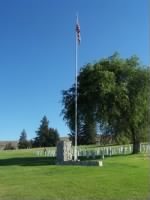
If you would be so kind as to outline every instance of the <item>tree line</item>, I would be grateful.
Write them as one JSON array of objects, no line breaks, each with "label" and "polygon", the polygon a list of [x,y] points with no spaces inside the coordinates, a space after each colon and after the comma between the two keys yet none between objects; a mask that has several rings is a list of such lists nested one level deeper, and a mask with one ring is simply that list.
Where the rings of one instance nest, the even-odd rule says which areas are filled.
[{"label": "tree line", "polygon": [[47,147],[56,146],[56,144],[59,140],[59,134],[57,130],[58,129],[56,129],[49,127],[49,122],[46,116],[44,116],[41,121],[41,123],[37,131],[36,132],[36,137],[31,140],[28,140],[27,138],[27,134],[24,128],[22,132],[21,132],[18,144],[18,148],[21,149],[29,148],[34,147]]},{"label": "tree line", "polygon": [[[140,60],[136,55],[125,59],[120,57],[119,53],[115,53],[108,58],[104,58],[95,63],[89,63],[81,68],[77,80],[77,97],[78,101],[77,124],[78,128],[77,132],[78,136],[78,144],[95,144],[97,136],[99,135],[100,142],[115,144],[122,144],[133,143],[133,153],[138,153],[140,150],[140,143],[148,141],[148,137],[149,119],[148,115],[149,111],[149,107],[148,103],[149,97],[150,73],[149,68],[141,64]],[[28,142],[26,133],[23,129],[18,144],[18,148],[55,146],[59,138],[59,134],[57,130],[53,128],[49,128],[49,122],[45,115],[41,121],[40,126],[36,132],[36,137],[29,141]],[[62,92],[62,109],[61,113],[70,130],[69,138],[71,139],[74,145],[75,133],[75,83],[69,89]]]}]

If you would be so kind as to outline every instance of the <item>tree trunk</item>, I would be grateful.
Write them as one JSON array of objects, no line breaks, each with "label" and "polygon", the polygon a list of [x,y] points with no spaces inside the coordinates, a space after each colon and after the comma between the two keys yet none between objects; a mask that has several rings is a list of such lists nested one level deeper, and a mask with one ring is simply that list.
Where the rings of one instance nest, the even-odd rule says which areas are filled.
[{"label": "tree trunk", "polygon": [[131,153],[135,154],[140,153],[140,142],[138,141],[133,141],[133,152]]},{"label": "tree trunk", "polygon": [[140,153],[140,141],[138,135],[138,133],[133,127],[131,128],[132,134],[133,148],[133,150],[132,154],[135,154]]}]

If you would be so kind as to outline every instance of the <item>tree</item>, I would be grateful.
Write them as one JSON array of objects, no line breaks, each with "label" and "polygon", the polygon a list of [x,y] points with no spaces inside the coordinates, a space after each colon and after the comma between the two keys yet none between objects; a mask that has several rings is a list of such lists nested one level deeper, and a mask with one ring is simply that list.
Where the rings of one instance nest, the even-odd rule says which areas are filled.
[{"label": "tree", "polygon": [[49,129],[49,146],[56,146],[56,145],[59,140],[60,139],[59,134],[57,130],[58,129],[50,128]]},{"label": "tree", "polygon": [[18,144],[18,148],[20,149],[24,149],[30,147],[30,144],[28,140],[27,139],[27,134],[24,128],[23,131],[21,133],[20,138]]},{"label": "tree", "polygon": [[57,130],[52,128],[49,128],[49,122],[46,116],[44,116],[41,121],[41,124],[38,130],[36,131],[37,135],[32,142],[33,146],[36,147],[41,147],[56,146],[56,144],[59,139],[59,134]]},{"label": "tree", "polygon": [[4,150],[14,150],[15,148],[11,142],[10,142],[5,145]]},{"label": "tree", "polygon": [[49,122],[46,116],[44,116],[41,121],[41,124],[39,128],[36,132],[37,134],[37,138],[36,136],[35,140],[37,144],[37,146],[42,147],[50,146],[48,144],[48,139],[47,141],[49,134],[49,130],[48,126]]},{"label": "tree", "polygon": [[[102,59],[98,62],[94,64],[88,64],[80,70],[78,78],[78,131],[79,139],[82,132],[82,128],[93,124],[92,130],[95,128],[94,123],[100,124],[100,128],[104,135],[111,135],[112,138],[118,142],[122,140],[122,143],[131,141],[133,144],[133,153],[138,153],[140,149],[139,148],[140,142],[146,139],[148,132],[146,131],[148,126],[148,93],[149,77],[149,73],[148,69],[140,65],[139,60],[135,55],[128,59],[123,59],[116,53],[108,58]],[[62,113],[64,118],[69,126],[71,130],[72,137],[74,133],[74,96],[75,86],[73,85],[69,90],[63,91],[63,108]],[[81,135],[85,138],[89,138],[88,134],[83,130],[84,134]],[[89,131],[94,137],[94,131]],[[88,122],[85,120],[88,119]]]},{"label": "tree", "polygon": [[[79,94],[82,93],[81,88],[82,87],[78,87],[78,99],[77,127],[78,128],[77,133],[77,141],[79,145],[82,144],[94,144],[96,141],[96,123],[92,113],[91,114],[91,110],[82,106],[85,102],[84,103],[85,100],[83,96]],[[69,127],[71,131],[70,135],[69,133],[69,137],[72,141],[74,145],[75,141],[75,86],[73,85],[69,90],[63,91],[63,98],[62,102],[64,106],[61,113],[63,115],[63,119],[66,120],[67,124]],[[86,99],[86,104],[88,101],[88,99]]]}]

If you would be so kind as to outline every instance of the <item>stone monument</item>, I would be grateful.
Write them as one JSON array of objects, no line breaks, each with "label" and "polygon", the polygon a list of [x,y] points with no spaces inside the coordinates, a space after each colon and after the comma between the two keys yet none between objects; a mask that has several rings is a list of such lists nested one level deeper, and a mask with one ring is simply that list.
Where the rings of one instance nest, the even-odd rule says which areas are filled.
[{"label": "stone monument", "polygon": [[72,159],[72,142],[68,140],[62,140],[64,141],[59,141],[57,144],[57,150],[56,155],[57,153],[56,159],[57,157],[57,162],[58,164],[62,164],[66,161],[71,161]]},{"label": "stone monument", "polygon": [[62,140],[57,143],[56,158],[56,164],[65,165],[72,165],[89,166],[97,166],[101,167],[103,166],[103,162],[98,160],[91,160],[83,161],[77,160],[77,161],[72,159],[73,156],[72,151],[72,145],[71,141],[67,140]]}]

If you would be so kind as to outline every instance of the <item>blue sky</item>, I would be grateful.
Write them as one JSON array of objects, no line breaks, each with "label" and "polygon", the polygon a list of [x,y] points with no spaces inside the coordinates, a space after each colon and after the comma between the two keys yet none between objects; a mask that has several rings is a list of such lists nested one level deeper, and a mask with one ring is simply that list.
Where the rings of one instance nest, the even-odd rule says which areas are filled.
[{"label": "blue sky", "polygon": [[81,30],[81,35],[82,39],[79,51],[79,67],[102,58],[110,56],[117,50],[122,57],[126,58],[136,54],[140,59],[143,65],[149,65],[149,5],[148,0],[12,0],[0,0],[0,140],[18,140],[21,132],[25,128],[29,139],[36,136],[35,131],[39,128],[41,118],[46,115],[50,122],[49,126],[57,129],[62,137],[70,132],[68,128],[60,115],[62,107],[61,100],[62,98],[61,91],[68,88],[74,83],[75,61],[75,31],[76,13],[78,10]]}]

